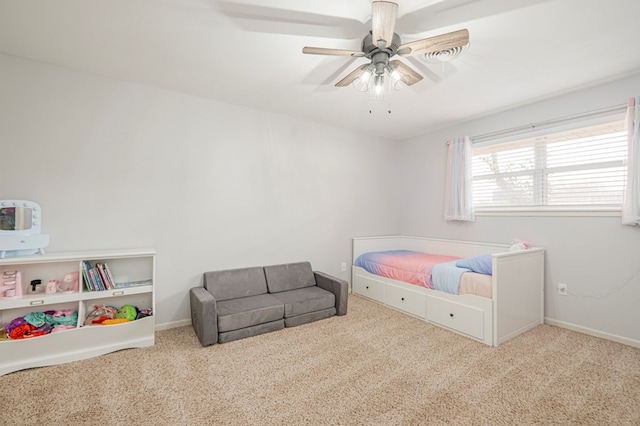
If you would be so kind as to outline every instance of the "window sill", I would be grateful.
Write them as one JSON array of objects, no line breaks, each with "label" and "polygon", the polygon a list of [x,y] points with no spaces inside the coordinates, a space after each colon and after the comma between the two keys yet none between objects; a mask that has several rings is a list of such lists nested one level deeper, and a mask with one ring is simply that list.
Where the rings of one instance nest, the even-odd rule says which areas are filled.
[{"label": "window sill", "polygon": [[479,209],[475,211],[475,216],[519,216],[576,217],[621,217],[621,208],[609,208],[605,207],[599,208],[581,208],[577,207],[555,208],[537,208],[533,207],[527,208],[489,208]]}]

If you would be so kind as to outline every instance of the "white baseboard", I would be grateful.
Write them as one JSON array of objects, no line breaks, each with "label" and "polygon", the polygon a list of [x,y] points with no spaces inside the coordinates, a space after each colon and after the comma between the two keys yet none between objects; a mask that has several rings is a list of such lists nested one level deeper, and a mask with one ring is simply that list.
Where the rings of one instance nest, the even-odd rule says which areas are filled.
[{"label": "white baseboard", "polygon": [[189,319],[184,319],[186,320],[181,320],[177,321],[164,323],[155,325],[155,331],[157,331],[169,329],[184,326],[191,325],[191,320]]},{"label": "white baseboard", "polygon": [[613,341],[619,343],[638,348],[640,348],[640,340],[636,340],[600,331],[553,319],[547,318],[545,316],[544,323],[551,325],[556,326],[589,335]]}]

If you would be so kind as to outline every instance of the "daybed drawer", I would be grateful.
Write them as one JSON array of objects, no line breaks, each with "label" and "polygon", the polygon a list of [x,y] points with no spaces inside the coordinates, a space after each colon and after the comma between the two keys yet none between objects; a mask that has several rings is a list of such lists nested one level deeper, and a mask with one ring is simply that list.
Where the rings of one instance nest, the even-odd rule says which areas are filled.
[{"label": "daybed drawer", "polygon": [[425,317],[425,299],[426,295],[417,292],[402,288],[389,285],[386,289],[385,298],[385,303],[393,307],[404,311],[424,319]]},{"label": "daybed drawer", "polygon": [[436,297],[428,297],[426,305],[427,310],[426,315],[427,320],[460,332],[480,339],[484,339],[484,312],[480,309],[460,304]]},{"label": "daybed drawer", "polygon": [[374,281],[368,281],[364,282],[360,281],[355,281],[353,289],[354,293],[362,295],[380,302],[384,304],[384,284]]}]

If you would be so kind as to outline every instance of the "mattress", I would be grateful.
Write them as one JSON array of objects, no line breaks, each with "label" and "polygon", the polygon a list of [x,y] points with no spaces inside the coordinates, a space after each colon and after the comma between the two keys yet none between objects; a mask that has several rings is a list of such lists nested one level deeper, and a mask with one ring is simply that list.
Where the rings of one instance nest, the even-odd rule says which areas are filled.
[{"label": "mattress", "polygon": [[491,299],[492,297],[492,276],[469,271],[462,274],[459,286],[459,294],[471,294]]}]

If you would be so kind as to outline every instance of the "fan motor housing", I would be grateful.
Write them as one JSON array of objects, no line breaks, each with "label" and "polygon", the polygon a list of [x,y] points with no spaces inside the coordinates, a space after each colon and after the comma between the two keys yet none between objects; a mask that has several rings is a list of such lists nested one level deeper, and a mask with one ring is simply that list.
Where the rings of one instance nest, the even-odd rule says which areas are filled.
[{"label": "fan motor housing", "polygon": [[400,36],[396,33],[393,34],[392,40],[390,46],[381,48],[373,42],[371,30],[364,38],[362,41],[362,51],[368,59],[372,59],[372,57],[378,53],[382,52],[387,54],[389,58],[395,55],[398,48],[401,44]]}]

